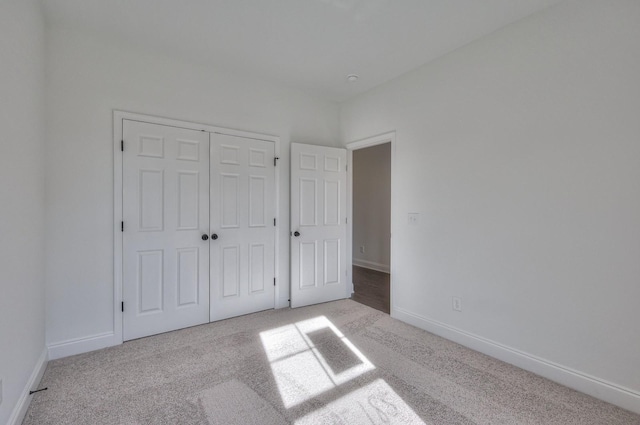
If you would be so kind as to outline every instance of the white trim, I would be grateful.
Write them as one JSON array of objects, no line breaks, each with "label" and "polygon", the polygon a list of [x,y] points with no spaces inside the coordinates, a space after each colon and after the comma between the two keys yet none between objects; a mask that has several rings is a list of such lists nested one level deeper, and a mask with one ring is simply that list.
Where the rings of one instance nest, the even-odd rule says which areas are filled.
[{"label": "white trim", "polygon": [[281,307],[280,296],[282,285],[279,272],[280,252],[279,246],[280,242],[280,231],[282,223],[280,217],[280,170],[282,169],[280,166],[280,139],[276,138],[274,141],[274,154],[277,159],[275,162],[276,166],[274,167],[275,179],[275,216],[276,220],[274,245],[274,276],[276,279],[276,284],[274,290],[274,308],[276,309],[288,307],[288,304]]},{"label": "white trim", "polygon": [[[123,138],[123,120],[128,120],[183,128],[187,129],[267,141],[275,144],[274,148],[276,157],[280,157],[280,137],[272,135],[233,129],[198,123],[117,110],[113,110],[113,142],[114,164],[114,301],[113,309],[114,315],[112,338],[113,342],[105,346],[121,344],[123,340],[123,325],[121,308],[123,277],[122,257],[123,253],[123,235],[120,229],[120,224],[123,219],[123,198],[122,162],[121,142]],[[282,224],[280,216],[280,177],[279,166],[274,167],[276,197],[275,256],[274,254],[276,284],[274,292],[274,308],[288,307],[288,300],[286,305],[279,299],[281,284],[279,277],[280,243],[279,229]],[[77,341],[92,340],[96,337],[79,338]],[[73,350],[72,354],[67,355],[77,354],[81,352]],[[84,351],[90,351],[97,348],[90,348]],[[61,344],[54,344],[55,348]],[[76,344],[75,340],[70,342]]]},{"label": "white trim", "polygon": [[390,265],[359,259],[355,258],[352,261],[352,265],[377,271],[386,273],[390,273]]},{"label": "white trim", "polygon": [[45,371],[48,360],[46,346],[35,365],[31,375],[24,388],[20,397],[11,414],[7,423],[9,425],[20,425],[23,421],[31,401],[31,396],[29,395],[29,391],[36,389],[40,382]]},{"label": "white trim", "polygon": [[353,189],[353,150],[347,149],[347,209],[347,235],[346,239],[347,283],[348,297],[355,293],[355,289],[353,281],[353,240]]},{"label": "white trim", "polygon": [[[148,115],[117,110],[113,110],[115,122],[124,119],[162,125],[213,133],[218,133],[233,136],[276,142],[280,140],[279,136],[270,135],[261,133],[232,129],[211,125],[167,118]],[[120,139],[117,140],[119,144]]]},{"label": "white trim", "polygon": [[345,145],[346,149],[351,150],[356,150],[377,145],[395,141],[395,131],[392,131],[385,133],[351,142]]},{"label": "white trim", "polygon": [[633,390],[536,356],[443,323],[411,312],[402,308],[392,306],[394,317],[422,329],[480,352],[579,391],[636,413],[640,413],[640,393]]},{"label": "white trim", "polygon": [[390,274],[390,315],[395,318],[394,305],[394,292],[393,273],[395,261],[394,256],[395,249],[393,236],[394,232],[394,219],[397,215],[395,197],[396,190],[394,186],[394,175],[396,156],[395,152],[396,148],[396,131],[391,131],[385,133],[351,142],[346,144],[348,165],[347,180],[347,214],[348,218],[347,239],[347,250],[348,280],[351,284],[350,293],[354,292],[353,284],[352,267],[355,264],[352,256],[353,220],[353,195],[352,191],[353,183],[353,151],[364,148],[378,145],[391,142],[391,199],[390,260],[390,264],[386,272]]},{"label": "white trim", "polygon": [[121,142],[123,139],[123,120],[128,114],[118,111],[114,111],[113,116],[113,125],[114,131],[113,135],[114,169],[114,228],[114,259],[113,316],[113,331],[115,343],[120,344],[123,342],[123,315],[120,306],[123,297],[122,293],[123,277],[123,234],[120,223],[123,219],[123,157],[121,149]]},{"label": "white trim", "polygon": [[53,360],[74,355],[92,351],[120,344],[123,342],[118,340],[114,332],[106,332],[104,333],[98,334],[86,337],[72,339],[60,342],[54,343],[48,345],[48,351],[49,359]]}]

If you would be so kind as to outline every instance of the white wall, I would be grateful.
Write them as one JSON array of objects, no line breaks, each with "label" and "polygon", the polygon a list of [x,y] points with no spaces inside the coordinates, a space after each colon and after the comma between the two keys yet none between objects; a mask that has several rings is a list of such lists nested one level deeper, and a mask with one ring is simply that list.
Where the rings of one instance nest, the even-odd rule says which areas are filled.
[{"label": "white wall", "polygon": [[0,5],[0,301],[0,378],[3,382],[3,401],[0,405],[0,423],[5,424],[18,419],[20,407],[26,399],[25,395],[31,375],[41,364],[45,346],[44,311],[44,176],[43,172],[44,108],[44,39],[43,20],[39,2],[35,0],[1,0]]},{"label": "white wall", "polygon": [[[391,143],[386,143],[353,151],[353,195],[353,233],[352,238],[353,264],[372,268],[382,271],[389,271],[390,263],[391,163]],[[364,253],[360,252],[360,246],[364,247]]]},{"label": "white wall", "polygon": [[289,142],[337,145],[339,137],[338,105],[293,90],[152,54],[134,50],[60,28],[51,28],[47,35],[47,124],[48,142],[46,172],[48,213],[47,218],[47,342],[52,347],[66,341],[113,332],[113,189],[112,110],[116,109],[281,136],[280,166],[280,239],[280,301],[286,303],[289,285]]},{"label": "white wall", "polygon": [[[398,317],[472,345],[553,376],[564,376],[572,386],[591,385],[590,391],[640,412],[640,167],[640,2],[631,0],[569,1],[501,30],[344,104],[342,112],[342,141],[349,142],[389,131],[397,130],[393,183],[394,200],[392,312]],[[420,225],[408,227],[407,212],[420,211]],[[452,311],[452,296],[462,297],[462,312]],[[558,371],[545,360],[560,366]]]}]

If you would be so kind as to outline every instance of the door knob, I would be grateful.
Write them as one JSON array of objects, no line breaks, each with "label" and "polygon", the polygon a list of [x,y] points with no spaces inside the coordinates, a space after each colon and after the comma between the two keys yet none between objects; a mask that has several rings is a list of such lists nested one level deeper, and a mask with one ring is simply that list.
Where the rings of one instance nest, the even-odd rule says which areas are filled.
[{"label": "door knob", "polygon": [[299,237],[300,236],[300,232],[299,231],[295,231],[294,234],[295,237]]},{"label": "door knob", "polygon": [[202,235],[202,239],[203,241],[207,241],[209,238],[207,234],[203,234],[205,235]]},{"label": "door knob", "polygon": [[218,235],[214,233],[214,234],[211,235],[211,237],[213,240],[217,240],[218,239]]}]

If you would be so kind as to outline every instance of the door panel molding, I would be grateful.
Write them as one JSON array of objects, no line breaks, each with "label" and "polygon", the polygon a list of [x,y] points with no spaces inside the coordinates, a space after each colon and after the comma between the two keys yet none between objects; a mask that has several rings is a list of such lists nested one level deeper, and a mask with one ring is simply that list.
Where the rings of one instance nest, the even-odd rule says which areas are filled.
[{"label": "door panel molding", "polygon": [[[113,110],[113,145],[114,171],[113,176],[114,192],[113,207],[114,215],[113,238],[114,242],[113,291],[113,327],[108,340],[103,341],[104,346],[120,345],[123,341],[123,314],[121,310],[121,304],[123,297],[123,234],[121,227],[123,220],[123,158],[121,148],[123,137],[123,120],[136,121],[143,123],[156,124],[178,128],[272,142],[274,142],[276,158],[280,156],[280,137],[268,134],[226,128],[213,125],[150,115],[120,110]],[[275,217],[276,221],[275,232],[274,273],[278,283],[275,287],[274,303],[277,308],[285,307],[280,301],[281,288],[279,275],[280,243],[281,238],[280,231],[282,227],[279,213],[280,207],[280,168],[277,166],[275,174]],[[186,161],[195,161],[199,159],[194,156],[194,147],[188,143],[180,143],[178,159]],[[69,353],[76,354],[87,351],[78,346],[78,350]],[[270,165],[273,158],[266,158],[266,166]],[[128,146],[127,149],[140,149],[140,146]],[[161,154],[157,148],[155,154]],[[267,218],[267,225],[272,219]],[[258,160],[256,155],[254,162]]]},{"label": "door panel molding", "polygon": [[275,217],[275,165],[265,157],[275,158],[275,145],[271,142],[250,138],[236,137],[216,133],[210,135],[210,150],[211,162],[210,184],[212,191],[219,187],[217,196],[210,199],[211,231],[218,235],[218,239],[211,242],[210,262],[211,266],[211,284],[210,321],[216,321],[275,307],[275,290],[272,282],[275,277],[275,227],[273,221]]},{"label": "door panel molding", "polygon": [[346,220],[347,216],[346,205],[346,176],[347,150],[339,148],[291,143],[291,307],[298,307],[349,297],[346,251]]},{"label": "door panel molding", "polygon": [[[133,339],[209,322],[209,243],[201,237],[209,233],[209,136],[206,132],[135,121],[123,120],[123,138],[125,145],[123,154],[123,258],[123,336],[125,340]],[[190,152],[199,158],[198,162],[181,160],[181,146],[184,140],[192,141],[198,152]],[[180,296],[185,296],[193,302],[182,302]],[[187,260],[187,252],[191,252],[191,260]],[[141,145],[142,149],[135,149],[135,145]],[[154,140],[150,145],[146,140]]]}]

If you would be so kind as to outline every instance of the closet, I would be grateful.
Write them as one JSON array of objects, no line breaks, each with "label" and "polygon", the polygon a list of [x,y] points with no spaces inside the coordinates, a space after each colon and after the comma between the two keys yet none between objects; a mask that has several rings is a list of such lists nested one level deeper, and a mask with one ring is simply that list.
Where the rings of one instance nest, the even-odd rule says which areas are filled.
[{"label": "closet", "polygon": [[267,309],[274,308],[276,195],[275,180],[275,143],[271,141],[141,121],[124,119],[122,123],[122,257],[121,261],[123,340],[128,340]]}]

